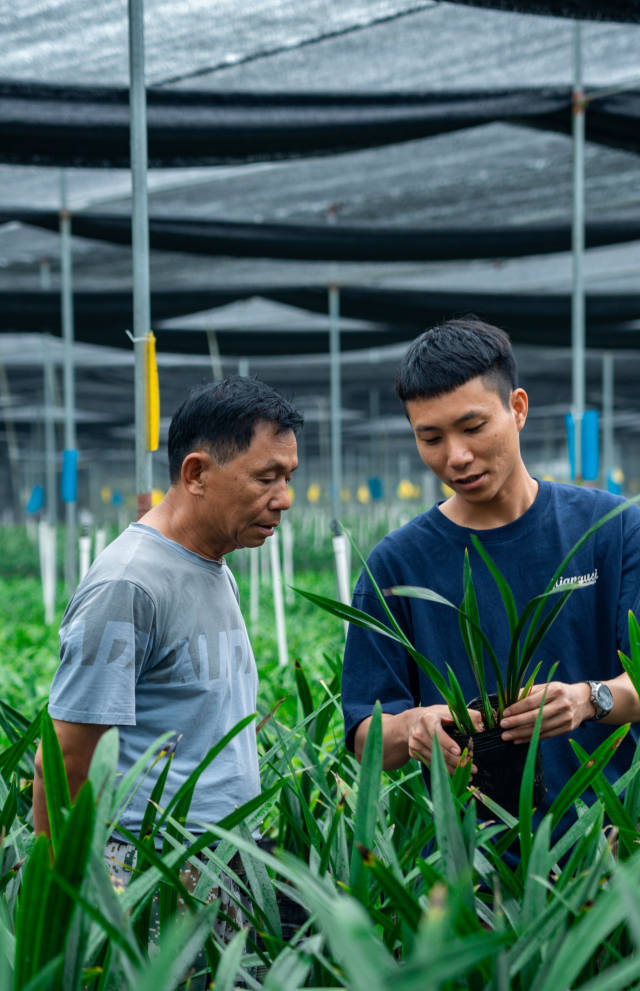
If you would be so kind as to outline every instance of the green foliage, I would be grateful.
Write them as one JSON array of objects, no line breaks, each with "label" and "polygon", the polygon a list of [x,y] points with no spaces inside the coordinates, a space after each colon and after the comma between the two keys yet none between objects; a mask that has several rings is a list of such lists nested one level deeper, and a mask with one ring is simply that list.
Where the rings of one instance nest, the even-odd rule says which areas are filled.
[{"label": "green foliage", "polygon": [[[341,623],[339,635],[305,613],[289,669],[279,670],[264,628],[264,655],[256,650],[262,681],[258,734],[263,794],[197,838],[184,828],[195,779],[173,798],[164,796],[172,753],[160,752],[160,773],[140,836],[130,836],[139,858],[127,889],[112,884],[101,852],[150,754],[123,779],[117,778],[118,736],[115,728],[103,735],[94,754],[89,780],[71,805],[62,775],[59,747],[49,719],[35,703],[37,692],[26,693],[21,705],[0,704],[0,725],[6,739],[0,760],[0,986],[15,991],[185,991],[205,986],[185,977],[190,968],[204,966],[217,989],[247,988],[289,991],[303,987],[379,991],[613,991],[639,987],[640,928],[638,822],[640,811],[640,747],[625,777],[612,785],[603,775],[613,747],[629,728],[617,728],[592,755],[575,748],[580,767],[534,833],[531,807],[534,743],[523,776],[518,820],[504,812],[487,824],[477,821],[467,766],[450,778],[436,745],[430,794],[416,765],[382,772],[381,715],[376,710],[361,767],[344,749],[339,699]],[[238,884],[248,924],[226,945],[212,931],[220,903],[206,904],[211,886],[227,885],[226,877]],[[40,736],[53,842],[33,837],[30,782],[35,748]],[[159,946],[148,952],[155,897],[163,904]],[[201,868],[196,890],[186,890],[179,871],[187,860]],[[573,809],[579,819],[562,837],[551,832],[565,809]],[[512,869],[501,854],[517,836],[523,856]],[[328,595],[333,576],[321,575],[309,597]],[[464,627],[476,653],[480,647],[474,625]],[[589,785],[597,795],[591,808],[580,797]],[[473,625],[473,604],[468,597],[465,612]],[[637,636],[630,653],[637,658]],[[164,838],[161,850],[151,839]]]}]

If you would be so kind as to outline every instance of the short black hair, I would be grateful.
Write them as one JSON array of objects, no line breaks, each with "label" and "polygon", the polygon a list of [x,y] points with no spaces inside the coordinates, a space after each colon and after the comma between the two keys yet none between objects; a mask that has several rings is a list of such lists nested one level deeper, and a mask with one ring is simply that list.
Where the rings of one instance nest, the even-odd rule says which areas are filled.
[{"label": "short black hair", "polygon": [[174,414],[170,424],[168,439],[169,473],[172,484],[179,480],[183,461],[189,453],[203,446],[207,447],[218,464],[222,464],[248,448],[252,441],[256,424],[262,421],[273,423],[278,434],[290,431],[297,435],[303,424],[303,416],[290,402],[265,383],[255,378],[236,375],[195,387]]},{"label": "short black hair", "polygon": [[489,380],[488,384],[497,391],[504,405],[508,407],[511,393],[517,386],[517,367],[509,337],[504,331],[482,321],[473,314],[461,318],[449,320],[422,333],[409,347],[396,373],[395,392],[403,402],[418,398],[429,398],[450,392],[478,375]]}]

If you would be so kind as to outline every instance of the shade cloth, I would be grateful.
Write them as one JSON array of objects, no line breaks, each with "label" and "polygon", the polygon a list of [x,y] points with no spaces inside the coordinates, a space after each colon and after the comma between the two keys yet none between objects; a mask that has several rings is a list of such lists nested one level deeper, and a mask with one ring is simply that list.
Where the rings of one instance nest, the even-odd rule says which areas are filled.
[{"label": "shade cloth", "polygon": [[[147,96],[148,156],[150,167],[210,165],[262,161],[336,153],[418,139],[498,121],[518,123],[569,134],[571,130],[571,93],[567,87],[541,87],[522,89],[461,91],[420,94],[401,93],[387,94],[220,93],[148,89]],[[129,90],[5,82],[0,84],[0,162],[64,166],[129,167]],[[635,152],[640,150],[640,89],[603,97],[590,105],[586,117],[586,139]]]},{"label": "shade cloth", "polygon": [[[455,228],[451,229],[387,228],[354,226],[247,223],[218,220],[198,220],[162,217],[149,219],[149,242],[152,249],[224,256],[305,260],[368,261],[436,261],[514,257],[563,251],[571,249],[571,229],[567,223],[485,229]],[[131,245],[131,217],[126,215],[78,213],[71,218],[73,235],[124,245]],[[585,229],[585,247],[594,247],[640,239],[640,215],[587,223]],[[0,211],[0,224],[16,221],[54,231],[59,229],[59,213],[18,209]]]},{"label": "shade cloth", "polygon": [[633,23],[640,22],[640,3],[636,0],[449,0],[453,3],[533,14],[548,15],[585,20],[613,21]]},{"label": "shade cloth", "polygon": [[[471,312],[506,329],[515,343],[565,347],[571,346],[571,295],[555,294],[432,292],[417,290],[369,288],[342,286],[340,296],[340,312],[346,317],[368,320],[382,325],[378,333],[349,332],[342,336],[341,343],[344,348],[375,346],[407,340],[432,323]],[[222,306],[236,300],[256,296],[319,313],[327,313],[327,287],[262,287],[253,285],[231,290],[166,290],[151,293],[151,312],[158,350],[205,353],[208,346],[205,334],[196,331],[162,330],[161,321]],[[640,294],[586,294],[587,346],[594,348],[631,348],[640,346]],[[125,330],[133,326],[131,293],[125,292],[77,292],[74,296],[75,337],[80,341],[130,347]],[[221,353],[234,354],[318,353],[328,350],[328,333],[295,334],[282,333],[225,332],[224,325],[216,326],[215,315],[203,322],[202,331],[215,330]],[[0,305],[8,331],[39,331],[59,326],[60,298],[57,292],[0,292]]]}]

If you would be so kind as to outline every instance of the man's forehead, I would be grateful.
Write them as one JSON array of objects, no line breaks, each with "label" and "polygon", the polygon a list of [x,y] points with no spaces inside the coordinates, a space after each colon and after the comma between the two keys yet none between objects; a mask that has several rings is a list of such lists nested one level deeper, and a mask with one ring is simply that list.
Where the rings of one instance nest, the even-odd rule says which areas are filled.
[{"label": "man's forehead", "polygon": [[483,414],[501,402],[499,394],[480,380],[474,379],[449,392],[430,397],[420,397],[406,401],[406,411],[413,428],[419,424],[422,429],[428,425],[438,425],[444,422],[461,422]]},{"label": "man's forehead", "polygon": [[277,425],[268,421],[258,421],[250,446],[235,456],[239,458],[248,458],[259,463],[265,467],[289,466],[293,458],[297,465],[297,440],[293,430],[280,431]]}]

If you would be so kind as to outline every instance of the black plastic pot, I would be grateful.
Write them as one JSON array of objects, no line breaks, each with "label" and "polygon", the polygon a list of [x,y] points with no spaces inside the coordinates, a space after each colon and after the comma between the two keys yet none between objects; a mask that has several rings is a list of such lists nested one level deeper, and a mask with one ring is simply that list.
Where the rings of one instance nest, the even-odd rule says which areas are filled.
[{"label": "black plastic pot", "polygon": [[[498,727],[471,735],[461,734],[455,730],[447,730],[448,734],[454,739],[462,749],[468,748],[478,772],[472,777],[472,784],[514,816],[518,816],[520,787],[528,752],[528,745],[501,740],[501,729]],[[545,794],[544,768],[540,748],[538,748],[534,770],[533,803],[537,808]],[[477,798],[478,813],[484,818],[493,817],[493,813]],[[480,700],[476,698],[469,703],[469,708],[481,709]],[[497,696],[489,696],[492,706],[497,704]]]}]

